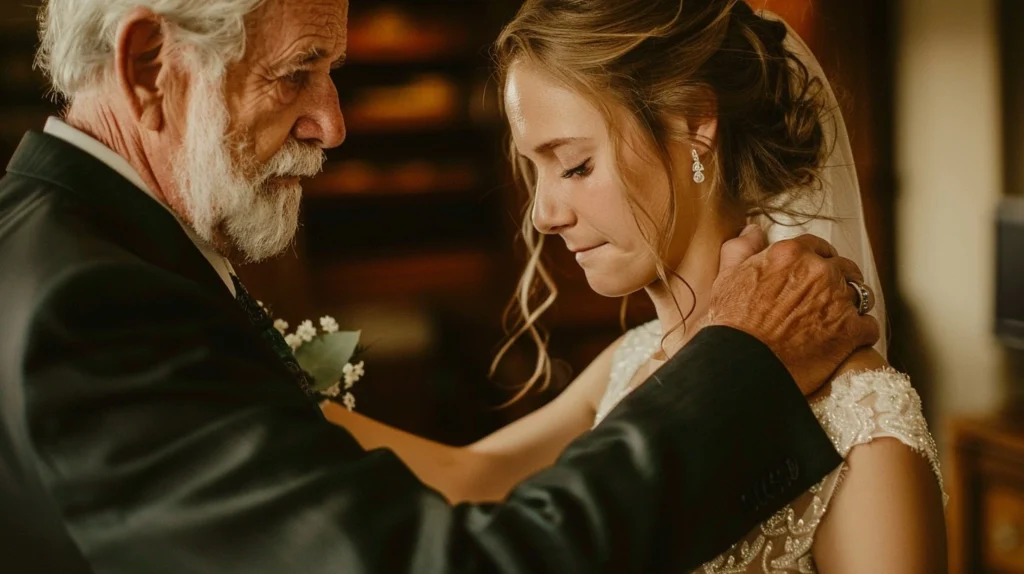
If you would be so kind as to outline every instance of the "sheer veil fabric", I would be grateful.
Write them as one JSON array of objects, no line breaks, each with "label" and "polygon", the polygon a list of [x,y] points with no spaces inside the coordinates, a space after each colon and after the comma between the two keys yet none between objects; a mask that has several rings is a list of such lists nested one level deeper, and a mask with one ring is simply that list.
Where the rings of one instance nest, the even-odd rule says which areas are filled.
[{"label": "sheer veil fabric", "polygon": [[[887,319],[883,294],[865,222],[859,184],[849,137],[836,96],[821,66],[806,44],[787,23],[786,45],[807,68],[811,78],[817,78],[822,84],[828,112],[822,122],[830,152],[820,172],[821,190],[794,190],[786,195],[797,198],[786,205],[798,212],[811,214],[815,217],[803,217],[771,216],[777,223],[762,215],[755,220],[766,229],[770,243],[808,233],[818,236],[830,242],[842,256],[854,261],[862,270],[865,282],[875,294],[875,306],[870,314],[878,320],[883,335],[874,348],[886,358],[887,340],[886,331]],[[758,11],[760,17],[785,23],[780,17],[768,11]]]}]

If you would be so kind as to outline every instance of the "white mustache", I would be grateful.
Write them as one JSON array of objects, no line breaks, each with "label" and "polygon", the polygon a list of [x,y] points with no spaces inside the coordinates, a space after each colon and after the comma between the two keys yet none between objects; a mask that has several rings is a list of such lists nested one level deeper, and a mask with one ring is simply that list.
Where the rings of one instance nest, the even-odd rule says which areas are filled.
[{"label": "white mustache", "polygon": [[282,149],[269,160],[263,167],[261,180],[265,181],[274,178],[301,177],[312,177],[320,173],[326,160],[325,152],[315,145],[302,143],[292,138],[287,140]]}]

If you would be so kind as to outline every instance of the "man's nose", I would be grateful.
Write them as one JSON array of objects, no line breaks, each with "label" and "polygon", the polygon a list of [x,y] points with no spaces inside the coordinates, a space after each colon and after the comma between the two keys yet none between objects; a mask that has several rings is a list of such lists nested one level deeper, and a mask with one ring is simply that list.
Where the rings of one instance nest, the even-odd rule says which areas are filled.
[{"label": "man's nose", "polygon": [[330,149],[340,146],[346,138],[346,128],[340,105],[338,93],[333,81],[327,79],[319,90],[310,97],[307,113],[300,117],[294,129],[294,135],[298,140],[313,143],[324,149]]}]

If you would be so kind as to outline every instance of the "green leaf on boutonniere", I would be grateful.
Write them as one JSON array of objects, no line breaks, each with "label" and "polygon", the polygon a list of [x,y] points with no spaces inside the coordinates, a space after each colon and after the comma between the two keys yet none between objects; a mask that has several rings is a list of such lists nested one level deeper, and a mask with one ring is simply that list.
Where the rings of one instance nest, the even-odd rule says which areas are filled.
[{"label": "green leaf on boutonniere", "polygon": [[315,382],[314,390],[319,391],[327,389],[343,377],[343,369],[352,357],[357,347],[361,331],[353,332],[336,332],[317,335],[312,341],[303,343],[295,352],[295,357],[301,368],[311,375]]}]

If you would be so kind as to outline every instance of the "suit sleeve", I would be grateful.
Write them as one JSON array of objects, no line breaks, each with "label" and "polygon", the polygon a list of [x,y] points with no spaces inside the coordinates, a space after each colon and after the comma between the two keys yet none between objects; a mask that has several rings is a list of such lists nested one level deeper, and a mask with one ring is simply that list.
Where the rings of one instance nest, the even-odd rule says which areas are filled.
[{"label": "suit sleeve", "polygon": [[137,264],[109,264],[72,272],[38,307],[24,362],[25,407],[35,467],[64,518],[68,531],[96,572],[203,573],[529,573],[681,571],[711,557],[833,469],[840,461],[781,363],[758,341],[730,329],[707,329],[596,428],[573,444],[553,467],[526,481],[502,504],[452,506],[424,485],[388,450],[364,452],[345,430],[332,425],[265,354],[253,351],[261,341],[236,310],[180,277]]}]

